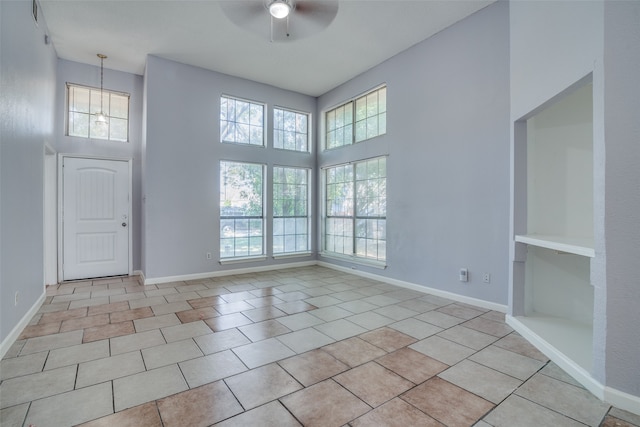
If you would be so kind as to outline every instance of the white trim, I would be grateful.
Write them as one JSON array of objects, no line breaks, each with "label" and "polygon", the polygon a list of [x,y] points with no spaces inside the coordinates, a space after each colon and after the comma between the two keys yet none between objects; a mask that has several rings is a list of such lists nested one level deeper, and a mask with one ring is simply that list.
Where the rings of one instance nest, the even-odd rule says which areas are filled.
[{"label": "white trim", "polygon": [[327,263],[322,261],[318,261],[317,265],[352,274],[367,278],[381,281],[390,284],[428,294],[450,299],[455,301],[473,305],[491,310],[497,311],[503,313],[507,313],[507,306],[505,305],[475,298],[461,295],[441,290],[396,279],[386,277],[371,273]]},{"label": "white trim", "polygon": [[587,371],[565,355],[556,348],[526,326],[515,317],[508,315],[506,317],[506,323],[555,363],[590,392],[599,399],[618,408],[640,415],[640,396],[635,396],[604,385],[594,378]]},{"label": "white trim", "polygon": [[133,275],[133,211],[133,160],[134,159],[130,158],[127,160],[129,169],[128,202],[128,215],[127,219],[128,227],[128,252],[129,256],[128,263],[128,275],[131,276]]},{"label": "white trim", "polygon": [[[58,236],[58,221],[57,217],[58,209],[58,196],[57,169],[58,163],[56,151],[47,143],[45,142],[43,160],[43,190],[43,284],[45,290],[47,285],[54,285],[58,283],[58,244],[57,240]],[[53,182],[49,182],[50,175],[53,175]],[[46,283],[49,279],[53,283]],[[55,270],[54,274],[51,270]]]},{"label": "white trim", "polygon": [[144,284],[145,278],[144,272],[141,270],[135,270],[132,275],[139,276],[138,279],[138,280],[140,284]]},{"label": "white trim", "polygon": [[63,272],[63,229],[64,225],[63,218],[63,169],[62,165],[64,156],[62,154],[58,154],[57,161],[57,270],[58,284],[64,281]]},{"label": "white trim", "polygon": [[227,258],[221,259],[219,260],[219,264],[223,265],[228,264],[233,264],[247,262],[252,262],[263,261],[267,259],[267,255],[258,255],[260,256],[241,257]]},{"label": "white trim", "polygon": [[507,306],[480,299],[469,297],[416,284],[386,277],[371,273],[340,266],[321,261],[313,260],[293,263],[279,264],[256,267],[251,267],[210,272],[152,278],[145,278],[144,273],[140,272],[144,285],[164,283],[179,281],[186,281],[242,274],[311,266],[316,265],[359,276],[380,281],[408,289],[414,290],[422,293],[434,295],[460,302],[496,311],[503,313],[507,313]]},{"label": "white trim", "polygon": [[321,257],[343,261],[349,262],[365,266],[376,268],[383,270],[387,268],[386,261],[380,261],[353,255],[348,255],[324,251],[319,253]]},{"label": "white trim", "polygon": [[605,402],[609,403],[617,408],[628,411],[637,415],[640,415],[640,396],[635,396],[607,386],[604,386],[604,398]]},{"label": "white trim", "polygon": [[510,326],[561,368],[598,398],[602,400],[604,396],[602,385],[590,376],[589,372],[565,355],[539,335],[533,331],[517,318],[507,314],[505,321]]},{"label": "white trim", "polygon": [[32,306],[25,314],[22,318],[14,327],[11,331],[0,344],[0,359],[2,359],[11,347],[17,340],[21,333],[28,324],[44,302],[46,298],[46,293],[43,289],[43,293],[41,295]]},{"label": "white trim", "polygon": [[304,257],[308,257],[313,255],[313,252],[309,251],[304,251],[306,252],[301,252],[281,253],[275,254],[271,257],[274,259],[282,259],[293,258]]},{"label": "white trim", "polygon": [[153,278],[145,278],[143,284],[145,285],[165,283],[176,281],[186,281],[233,275],[269,271],[317,265],[316,260],[291,263],[279,264],[256,267],[251,267],[219,271],[201,273],[173,276],[169,276]]}]

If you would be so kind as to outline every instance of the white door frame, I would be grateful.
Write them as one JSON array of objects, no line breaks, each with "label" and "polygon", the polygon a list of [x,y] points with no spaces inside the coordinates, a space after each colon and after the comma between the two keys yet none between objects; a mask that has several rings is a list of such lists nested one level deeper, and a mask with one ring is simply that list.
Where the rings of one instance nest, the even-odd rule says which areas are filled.
[{"label": "white door frame", "polygon": [[57,205],[58,201],[57,196],[58,186],[56,168],[56,151],[50,145],[45,143],[44,152],[44,198],[43,202],[44,208],[44,235],[43,256],[44,270],[43,282],[45,287],[49,285],[55,285],[58,281],[57,266],[58,268],[58,252],[57,233],[58,225],[57,214],[58,210]]},{"label": "white door frame", "polygon": [[127,162],[129,171],[128,196],[128,235],[128,275],[133,276],[133,245],[132,238],[133,234],[132,195],[133,181],[132,168],[132,158],[124,158],[97,156],[91,156],[76,154],[59,154],[58,161],[58,281],[61,282],[64,280],[63,271],[63,256],[64,252],[63,241],[64,226],[63,209],[64,184],[63,175],[63,163],[65,158],[74,158],[100,160],[121,161]]}]

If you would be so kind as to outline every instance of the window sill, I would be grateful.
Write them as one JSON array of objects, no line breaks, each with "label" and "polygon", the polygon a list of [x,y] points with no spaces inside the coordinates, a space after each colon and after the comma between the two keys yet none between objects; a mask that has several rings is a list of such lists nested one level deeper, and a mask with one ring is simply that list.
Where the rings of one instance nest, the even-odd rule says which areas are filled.
[{"label": "window sill", "polygon": [[306,252],[285,253],[279,254],[275,254],[273,255],[273,259],[281,259],[290,258],[303,257],[307,257],[312,255],[312,252],[308,251],[304,251]]},{"label": "window sill", "polygon": [[235,146],[245,146],[259,148],[267,148],[264,143],[263,141],[263,144],[255,144],[238,142],[221,140],[220,143],[223,144]]},{"label": "window sill", "polygon": [[230,264],[249,262],[263,261],[267,259],[267,255],[258,255],[260,256],[242,257],[230,258],[220,259],[219,262],[221,265]]},{"label": "window sill", "polygon": [[353,256],[339,254],[326,252],[321,252],[319,256],[326,258],[339,260],[361,265],[375,268],[383,270],[387,268],[386,261],[380,261],[374,260]]}]

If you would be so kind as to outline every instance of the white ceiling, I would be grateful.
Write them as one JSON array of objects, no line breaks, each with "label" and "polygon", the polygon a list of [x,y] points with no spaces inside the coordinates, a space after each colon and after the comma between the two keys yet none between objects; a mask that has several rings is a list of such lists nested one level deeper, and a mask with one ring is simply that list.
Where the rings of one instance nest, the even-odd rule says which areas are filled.
[{"label": "white ceiling", "polygon": [[[107,54],[104,67],[143,75],[146,58],[149,54],[240,77],[313,96],[322,94],[486,6],[496,0],[340,0],[336,17],[326,29],[306,38],[281,42],[270,42],[267,29],[264,37],[232,23],[220,5],[225,1],[241,2],[245,0],[40,0],[42,14],[46,21],[50,37],[60,58],[98,66],[97,52]],[[264,9],[265,28],[269,29],[269,14]]]}]

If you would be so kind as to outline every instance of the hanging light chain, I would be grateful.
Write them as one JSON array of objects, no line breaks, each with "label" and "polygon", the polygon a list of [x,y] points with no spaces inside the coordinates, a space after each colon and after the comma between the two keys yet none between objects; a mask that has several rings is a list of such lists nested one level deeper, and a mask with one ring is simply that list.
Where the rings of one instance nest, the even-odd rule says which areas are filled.
[{"label": "hanging light chain", "polygon": [[107,121],[106,116],[104,113],[103,102],[103,61],[108,57],[105,55],[100,53],[96,55],[101,59],[100,89],[101,103],[100,112],[97,114],[96,121],[97,124],[106,124]]}]

